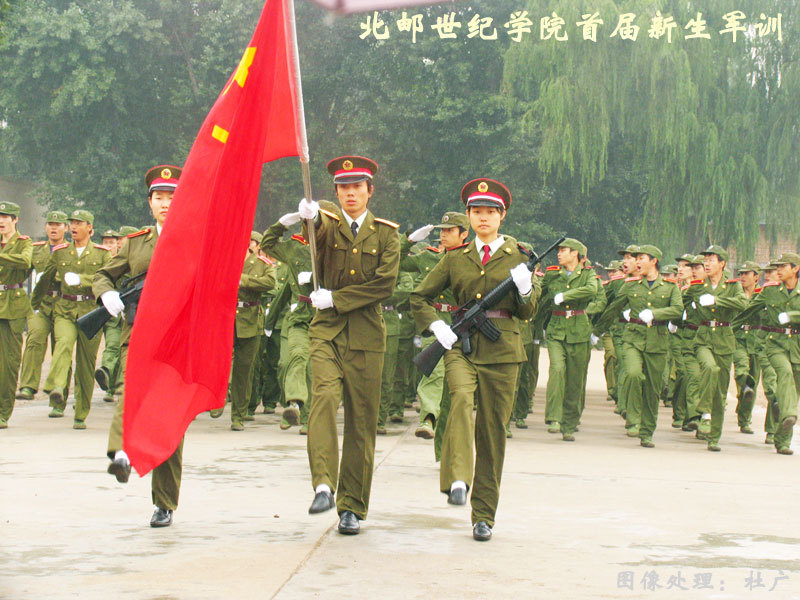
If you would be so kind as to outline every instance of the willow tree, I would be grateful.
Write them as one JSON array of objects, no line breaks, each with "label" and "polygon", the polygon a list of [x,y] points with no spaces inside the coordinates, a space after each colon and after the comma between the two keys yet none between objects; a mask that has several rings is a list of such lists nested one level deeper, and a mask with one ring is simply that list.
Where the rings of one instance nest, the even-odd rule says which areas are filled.
[{"label": "willow tree", "polygon": [[[750,251],[758,238],[759,222],[789,224],[794,232],[800,230],[800,187],[798,157],[800,146],[800,77],[797,3],[790,0],[725,0],[716,3],[640,0],[618,2],[530,0],[527,9],[535,24],[532,36],[509,49],[504,67],[507,93],[527,103],[523,130],[540,138],[539,167],[551,180],[577,179],[581,194],[591,198],[605,178],[610,159],[620,153],[631,157],[631,167],[642,184],[644,199],[637,229],[641,237],[675,249],[710,239]],[[548,39],[540,39],[539,17],[562,18],[565,24]],[[639,28],[635,41],[615,30],[623,14],[632,13]],[[746,31],[720,33],[728,26],[723,15],[741,10]],[[604,22],[597,25],[595,42],[584,38],[585,23],[595,14]],[[756,24],[767,26],[781,12],[781,42],[776,31],[759,30]],[[702,20],[709,38],[690,38],[693,23]],[[663,29],[654,26],[671,17],[676,26]]]}]

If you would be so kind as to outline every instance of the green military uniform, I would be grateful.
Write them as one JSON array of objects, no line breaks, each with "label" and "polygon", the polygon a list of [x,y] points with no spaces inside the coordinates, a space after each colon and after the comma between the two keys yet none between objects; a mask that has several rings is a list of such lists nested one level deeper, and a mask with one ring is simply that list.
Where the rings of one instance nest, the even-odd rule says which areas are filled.
[{"label": "green military uniform", "polygon": [[[31,304],[23,284],[30,274],[32,264],[33,246],[30,237],[14,232],[6,243],[0,243],[0,347],[2,351],[0,355],[0,428],[6,428],[15,404],[15,393],[21,358],[22,340],[26,319],[31,314]],[[4,200],[0,205],[0,214],[19,217],[19,205]]]},{"label": "green military uniform", "polygon": [[[344,213],[329,203],[329,210],[319,210],[316,223],[316,244],[321,288],[332,293],[333,307],[317,310],[309,328],[313,389],[313,397],[308,424],[308,451],[313,487],[324,484],[336,490],[336,503],[339,514],[347,511],[364,520],[368,511],[374,460],[374,451],[380,400],[380,381],[383,365],[386,332],[381,312],[382,303],[392,296],[397,277],[399,260],[399,243],[396,224],[374,217],[368,209],[355,235]],[[340,468],[336,416],[340,401],[344,406],[344,435]],[[329,171],[337,164],[351,167],[356,160],[344,157],[329,162]]]},{"label": "green military uniform", "polygon": [[263,330],[264,316],[260,301],[261,294],[275,286],[275,266],[263,256],[249,254],[245,259],[238,292],[236,313],[230,388],[231,412],[231,427],[234,431],[243,429],[243,422],[246,416],[249,403],[252,383],[252,371],[258,351],[260,336]]},{"label": "green military uniform", "polygon": [[[67,243],[54,247],[48,263],[32,294],[32,307],[38,311],[54,282],[60,282],[59,294],[55,301],[53,312],[55,343],[50,369],[45,387],[51,390],[50,399],[53,410],[49,416],[62,416],[66,405],[66,393],[72,366],[73,349],[75,353],[75,428],[81,428],[90,411],[94,380],[95,363],[100,342],[100,336],[90,339],[77,327],[76,320],[96,308],[96,299],[92,292],[92,281],[96,272],[110,261],[110,251],[104,246],[89,242],[82,250],[73,243]],[[72,212],[69,218],[93,223],[93,216],[87,211],[77,210]],[[68,285],[64,278],[69,272],[80,276],[79,285]]]},{"label": "green military uniform", "polygon": [[400,305],[407,302],[409,294],[413,288],[411,277],[398,277],[393,295],[382,304],[382,312],[386,329],[386,347],[381,378],[381,397],[377,428],[380,434],[386,434],[385,425],[391,409],[395,409],[393,413],[402,415],[402,406],[398,407],[392,406],[395,376],[397,361],[398,343],[401,329],[402,315],[396,308]]},{"label": "green military uniform", "polygon": [[[733,329],[736,340],[736,348],[733,355],[734,377],[737,387],[737,405],[736,409],[738,426],[743,433],[753,433],[751,428],[752,412],[755,401],[755,393],[761,374],[760,355],[763,350],[763,338],[759,335],[760,330],[750,324],[745,324]],[[740,273],[751,271],[758,275],[761,271],[760,266],[752,261],[746,261],[736,270]]]},{"label": "green military uniform", "polygon": [[[744,323],[756,315],[761,315],[762,330],[766,332],[765,353],[776,374],[776,386],[775,391],[779,409],[779,425],[774,436],[774,445],[780,454],[790,454],[793,434],[793,427],[797,419],[797,405],[800,394],[800,284],[790,291],[784,283],[771,282],[764,285],[759,292],[753,295],[746,310],[734,320],[734,327]],[[775,264],[800,264],[800,256],[793,253],[784,253]]]},{"label": "green military uniform", "polygon": [[[643,445],[650,446],[657,422],[659,400],[667,355],[670,345],[669,333],[667,329],[668,322],[680,318],[683,308],[680,292],[676,284],[663,280],[660,274],[651,283],[639,276],[627,278],[615,297],[598,320],[598,329],[603,332],[622,315],[627,317],[623,337],[623,349],[626,374],[621,392],[626,400],[626,423],[629,437],[638,436]],[[644,245],[639,247],[637,254],[643,253],[660,260],[662,252],[653,246]],[[648,324],[639,315],[648,308],[652,313],[653,320]]]}]

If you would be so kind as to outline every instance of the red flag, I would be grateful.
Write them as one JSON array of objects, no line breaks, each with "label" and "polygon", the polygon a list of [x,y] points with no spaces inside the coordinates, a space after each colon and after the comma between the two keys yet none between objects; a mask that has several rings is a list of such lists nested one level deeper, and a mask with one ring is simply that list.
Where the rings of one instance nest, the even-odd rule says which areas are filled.
[{"label": "red flag", "polygon": [[239,279],[255,214],[262,164],[284,156],[307,156],[302,108],[295,88],[297,69],[291,0],[268,0],[244,56],[207,116],[190,151],[152,259],[137,312],[128,354],[123,425],[124,448],[140,476],[162,463],[173,453],[192,420],[201,412],[224,405],[230,370]]}]

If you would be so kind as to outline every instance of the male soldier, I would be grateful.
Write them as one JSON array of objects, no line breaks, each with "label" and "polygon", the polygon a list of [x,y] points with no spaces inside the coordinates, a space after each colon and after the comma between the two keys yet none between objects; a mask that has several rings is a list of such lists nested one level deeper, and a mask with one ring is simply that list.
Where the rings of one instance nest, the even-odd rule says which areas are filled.
[{"label": "male soldier", "polygon": [[[315,497],[309,510],[310,514],[325,511],[333,507],[332,489],[338,484],[336,503],[340,518],[338,529],[341,534],[358,534],[360,521],[367,516],[373,470],[375,441],[380,400],[380,384],[385,348],[385,329],[381,315],[381,303],[392,295],[398,271],[399,247],[397,224],[374,217],[367,207],[374,190],[373,179],[379,165],[370,159],[357,156],[343,156],[329,161],[327,167],[342,211],[320,210],[319,203],[303,199],[298,206],[299,217],[314,221],[321,287],[310,294],[312,305],[318,310],[309,328],[313,386],[313,400],[309,416],[308,452]],[[344,404],[344,433],[341,467],[339,467],[336,415],[340,401]]]},{"label": "male soldier", "polygon": [[[628,400],[625,394],[625,383],[626,371],[624,362],[625,356],[623,338],[627,323],[623,318],[617,322],[611,324],[609,331],[611,335],[617,357],[617,406],[615,413],[619,414],[627,425],[627,416]],[[613,281],[606,289],[607,296],[616,297],[624,284],[627,277],[633,277],[637,275],[636,254],[639,250],[639,245],[631,244],[616,253],[622,257],[622,271],[625,277]]]},{"label": "male soldier", "polygon": [[[734,373],[734,378],[737,385],[737,406],[736,411],[740,433],[751,434],[755,433],[751,427],[752,412],[755,401],[757,387],[761,372],[759,356],[763,347],[763,340],[759,334],[760,330],[749,324],[745,324],[734,329],[734,333],[736,340],[736,348],[733,355]],[[745,295],[749,302],[758,286],[761,270],[760,266],[752,261],[745,261],[737,270],[738,277]]]},{"label": "male soldier", "polygon": [[591,351],[590,342],[592,327],[585,309],[596,298],[598,286],[594,270],[582,268],[580,259],[585,256],[586,248],[580,241],[567,237],[558,248],[558,266],[547,267],[542,283],[542,288],[550,303],[547,309],[552,312],[546,331],[547,346],[550,363],[545,418],[550,424],[547,430],[552,433],[561,432],[563,441],[575,441],[574,433],[579,421],[581,409],[580,405],[585,385],[585,375]]},{"label": "male soldier", "polygon": [[762,329],[767,332],[766,353],[777,377],[776,395],[779,407],[779,426],[774,436],[774,443],[777,453],[783,455],[790,455],[794,453],[790,447],[793,434],[793,428],[797,420],[797,405],[800,392],[800,287],[798,287],[798,277],[800,273],[800,255],[793,253],[783,253],[775,262],[780,282],[768,282],[750,300],[747,310],[737,317],[735,324],[745,322],[754,315],[762,312]]},{"label": "male soldier", "polygon": [[258,246],[263,236],[254,230],[251,234],[251,246],[247,252],[240,280],[237,303],[230,388],[231,412],[231,430],[242,431],[249,403],[252,383],[252,369],[257,355],[260,335],[263,329],[263,314],[260,301],[261,294],[273,288],[275,284],[275,268],[269,260],[259,254]]},{"label": "male soldier", "polygon": [[[617,386],[617,371],[618,359],[612,336],[609,332],[600,336],[603,345],[604,353],[604,371],[607,387],[607,401],[617,402],[618,395]],[[612,260],[606,268],[607,278],[601,284],[605,290],[607,303],[611,302],[616,295],[617,285],[610,287],[613,282],[624,280],[625,276],[622,270],[622,262],[619,260]],[[596,322],[600,315],[593,320]]]},{"label": "male soldier", "polygon": [[[697,395],[696,381],[697,369],[690,369],[687,362],[687,354],[693,354],[693,347],[694,331],[684,319],[683,314],[681,318],[671,321],[667,328],[673,334],[675,346],[672,354],[676,364],[676,393],[673,403],[673,427],[688,430],[686,425],[688,421],[687,410],[687,395],[690,387],[693,395]],[[683,293],[688,287],[693,278],[691,265],[694,259],[694,255],[686,253],[676,258],[677,268],[677,284]],[[684,314],[688,316],[685,308]]]},{"label": "male soldier", "polygon": [[0,349],[0,429],[6,429],[15,404],[15,392],[21,357],[22,339],[26,318],[30,315],[31,306],[24,284],[31,271],[33,247],[29,236],[19,234],[16,229],[20,209],[19,205],[9,201],[0,201]]},{"label": "male soldier", "polygon": [[[92,290],[113,317],[120,315],[126,308],[126,318],[123,328],[121,343],[121,364],[124,372],[133,323],[130,318],[135,312],[135,307],[124,305],[116,288],[116,284],[123,276],[134,277],[147,271],[181,173],[180,167],[169,165],[160,165],[149,169],[145,175],[145,182],[148,189],[148,202],[156,223],[154,227],[148,227],[129,235],[119,254],[95,274]],[[156,508],[150,522],[151,527],[163,527],[171,525],[173,511],[177,508],[182,470],[182,457],[183,439],[176,450],[167,460],[152,471],[152,498]],[[107,456],[112,460],[107,470],[122,483],[127,482],[130,474],[130,465],[128,457],[122,448],[122,421],[124,406],[124,395],[116,407],[109,433]]]},{"label": "male soldier", "polygon": [[[119,373],[120,343],[122,327],[122,320],[120,316],[107,321],[103,326],[103,336],[105,340],[105,344],[101,359],[101,365],[94,373],[95,379],[100,387],[105,393],[103,400],[107,402],[113,402],[119,383]],[[120,246],[119,242],[120,234],[111,228],[103,232],[101,236],[102,244],[109,249],[112,258],[118,253]]]},{"label": "male soldier", "polygon": [[[774,435],[778,429],[779,407],[777,400],[777,375],[766,353],[766,341],[769,334],[761,325],[763,315],[759,314],[752,318],[750,322],[755,322],[762,342],[762,346],[759,358],[762,371],[762,388],[767,400],[767,408],[765,418],[764,430],[766,434],[764,444],[774,445]],[[763,269],[764,275],[764,283],[775,282],[780,283],[776,264],[771,260]]]},{"label": "male soldier", "polygon": [[112,257],[116,255],[119,249],[119,242],[120,234],[116,231],[112,229],[107,229],[102,232],[101,237],[101,244],[108,248],[110,252]]},{"label": "male soldier", "polygon": [[[538,377],[539,345],[540,338],[534,339],[534,319],[530,318],[520,319],[520,328],[522,341],[527,359],[521,365],[517,383],[514,406],[511,417],[517,429],[527,429],[526,417],[532,410],[534,393]],[[519,242],[521,246],[530,252],[534,251],[533,246],[526,242]],[[542,271],[536,271],[535,275],[539,277],[543,276]]]},{"label": "male soldier", "polygon": [[[32,400],[40,385],[42,365],[45,357],[48,335],[51,341],[51,353],[55,345],[55,339],[53,335],[53,308],[59,287],[58,282],[54,282],[47,292],[39,310],[32,314],[27,321],[27,333],[20,375],[20,387],[17,399]],[[55,210],[47,213],[45,229],[47,241],[33,242],[33,255],[32,264],[35,271],[34,285],[49,261],[53,248],[65,243],[65,235],[68,229],[68,218],[66,213]]]},{"label": "male soldier", "polygon": [[639,437],[641,446],[648,448],[654,447],[653,436],[657,422],[659,399],[669,344],[668,322],[680,317],[683,308],[679,290],[675,284],[663,280],[659,272],[658,264],[662,257],[662,251],[653,245],[642,245],[636,253],[637,269],[639,275],[627,278],[625,283],[598,321],[598,328],[604,330],[621,314],[627,323],[623,336],[626,375],[623,392],[627,399],[627,436]]},{"label": "male soldier", "polygon": [[59,295],[56,299],[53,312],[55,344],[49,374],[45,385],[50,391],[51,418],[63,418],[66,405],[66,391],[71,373],[73,350],[75,350],[75,412],[73,429],[86,429],[85,420],[91,408],[91,398],[94,387],[94,371],[100,336],[90,339],[77,327],[77,319],[95,308],[95,297],[92,293],[92,280],[96,272],[110,261],[110,251],[102,245],[91,243],[94,215],[88,211],[79,208],[70,214],[70,230],[72,241],[53,248],[49,261],[33,292],[31,302],[34,309],[38,310],[55,281],[60,281]]},{"label": "male soldier", "polygon": [[141,229],[135,227],[126,225],[119,228],[119,232],[120,236],[118,239],[118,253],[122,249],[127,242],[128,236],[139,231]]},{"label": "male soldier", "polygon": [[700,404],[697,408],[702,415],[698,433],[707,438],[709,451],[719,452],[730,373],[736,342],[730,323],[748,304],[740,283],[735,279],[724,280],[724,272],[728,259],[728,251],[717,245],[712,245],[701,253],[704,257],[704,268],[706,276],[703,280],[693,280],[687,291],[700,320],[695,340],[695,351],[700,367]]}]

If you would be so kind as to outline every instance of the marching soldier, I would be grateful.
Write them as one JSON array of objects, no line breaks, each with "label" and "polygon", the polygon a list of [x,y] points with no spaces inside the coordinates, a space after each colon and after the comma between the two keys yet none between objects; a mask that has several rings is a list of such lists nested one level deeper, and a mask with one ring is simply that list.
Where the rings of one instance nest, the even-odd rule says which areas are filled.
[{"label": "marching soldier", "polygon": [[[119,362],[120,354],[120,344],[122,325],[122,317],[116,317],[107,321],[103,326],[103,335],[105,342],[104,350],[101,356],[101,365],[94,373],[95,379],[101,389],[106,392],[102,400],[108,402],[113,402],[118,391]],[[102,245],[108,248],[112,257],[118,253],[120,246],[120,234],[112,229],[104,231],[101,236]]]},{"label": "marching soldier", "polygon": [[[604,352],[604,371],[607,388],[608,400],[616,403],[618,397],[616,376],[618,360],[613,338],[609,332],[601,336]],[[622,270],[622,263],[618,260],[612,260],[606,269],[608,278],[601,283],[605,290],[607,303],[610,303],[614,298],[619,286],[608,287],[614,282],[624,280],[625,276]]]},{"label": "marching soldier", "polygon": [[[734,329],[734,333],[736,340],[736,348],[733,355],[734,377],[737,387],[737,416],[740,432],[746,434],[753,434],[751,422],[757,387],[761,372],[759,356],[763,347],[763,340],[758,334],[759,330],[748,323]],[[752,261],[745,261],[737,270],[738,277],[745,295],[749,302],[758,286],[761,270],[760,266]]]},{"label": "marching soldier", "polygon": [[[477,240],[450,250],[411,295],[411,303],[418,330],[432,333],[447,351],[444,356],[450,403],[447,428],[444,435],[440,473],[440,490],[448,496],[448,503],[465,505],[467,492],[471,486],[473,537],[480,542],[491,538],[499,496],[506,441],[506,426],[511,416],[519,367],[526,358],[519,333],[518,319],[532,318],[541,289],[526,266],[527,256],[512,237],[499,235],[499,228],[511,203],[511,194],[504,185],[491,179],[479,178],[467,183],[460,193]],[[510,273],[517,289],[486,314],[503,335],[495,342],[478,333],[471,337],[472,352],[467,356],[457,344],[458,338],[432,306],[444,289],[451,289],[458,305],[480,298],[508,278]],[[477,413],[473,424],[473,405],[477,400]]]},{"label": "marching soldier", "polygon": [[22,339],[26,318],[31,314],[31,304],[23,284],[31,272],[33,246],[30,237],[17,233],[17,225],[20,209],[19,205],[3,200],[0,204],[0,349],[0,429],[6,429],[15,404],[15,392],[21,359]]},{"label": "marching soldier", "polygon": [[[120,315],[125,307],[116,288],[120,278],[137,276],[147,271],[168,212],[181,172],[181,168],[171,165],[160,165],[149,169],[145,175],[145,182],[148,189],[148,202],[156,224],[129,235],[120,252],[94,275],[92,290],[113,317]],[[177,507],[179,497],[182,468],[183,439],[176,450],[167,460],[152,471],[152,499],[156,508],[150,522],[151,527],[163,527],[171,525],[173,512]],[[124,395],[116,407],[109,433],[107,455],[112,462],[108,465],[108,472],[116,477],[120,483],[128,482],[131,468],[129,460],[122,447],[122,421],[124,406]],[[127,310],[122,332],[120,365],[124,372],[133,323],[128,320],[133,311]]]},{"label": "marching soldier", "polygon": [[77,327],[77,319],[95,308],[95,297],[92,293],[92,280],[96,272],[110,261],[110,251],[101,244],[91,244],[94,216],[90,211],[79,209],[70,213],[70,230],[72,242],[54,247],[47,265],[33,292],[31,302],[34,309],[39,310],[45,297],[55,281],[60,281],[60,288],[53,309],[55,343],[50,370],[45,386],[50,390],[51,418],[63,418],[66,405],[66,393],[72,366],[72,357],[75,350],[75,412],[73,429],[86,429],[85,421],[91,408],[91,398],[94,387],[94,369],[101,336],[90,339]]},{"label": "marching soldier", "polygon": [[[17,399],[32,400],[40,386],[42,365],[45,357],[48,337],[50,337],[51,353],[55,345],[55,339],[53,333],[53,308],[59,287],[59,282],[54,282],[46,292],[40,308],[27,319],[27,332],[20,376],[20,387]],[[33,242],[33,257],[32,262],[36,279],[43,273],[54,247],[65,243],[65,235],[68,229],[68,218],[66,213],[55,210],[47,213],[45,229],[47,241]]]},{"label": "marching soldier", "polygon": [[[373,160],[356,156],[343,156],[332,160],[328,164],[341,210],[333,211],[319,208],[319,203],[302,199],[298,211],[302,218],[314,221],[321,287],[310,294],[312,304],[317,310],[309,329],[313,385],[313,396],[308,425],[308,453],[315,495],[309,513],[323,512],[333,507],[333,489],[337,484],[336,505],[340,518],[338,529],[341,534],[359,534],[359,521],[367,517],[373,470],[375,441],[380,400],[380,381],[385,350],[385,329],[381,315],[381,303],[392,295],[397,277],[399,260],[399,242],[395,223],[374,217],[367,207],[374,190],[373,177],[379,167]],[[344,434],[341,467],[339,461],[336,415],[340,401],[344,404]]]},{"label": "marching soldier", "polygon": [[[777,398],[777,375],[766,353],[766,341],[769,334],[761,325],[763,313],[751,318],[751,322],[755,321],[762,344],[759,359],[762,371],[762,388],[767,400],[768,408],[766,412],[764,425],[765,437],[764,444],[774,445],[774,435],[778,429],[779,409]],[[781,283],[777,271],[777,266],[773,260],[763,267],[764,283],[774,282]]]}]

